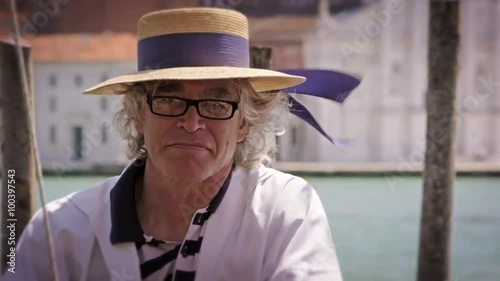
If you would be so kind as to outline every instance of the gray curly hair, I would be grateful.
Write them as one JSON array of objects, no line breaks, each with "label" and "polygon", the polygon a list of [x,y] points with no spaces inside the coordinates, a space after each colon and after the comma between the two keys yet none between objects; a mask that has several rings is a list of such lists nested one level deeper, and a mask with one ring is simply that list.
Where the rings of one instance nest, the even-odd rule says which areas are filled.
[{"label": "gray curly hair", "polygon": [[[256,92],[247,79],[234,79],[240,101],[241,116],[248,125],[248,132],[244,140],[237,144],[234,159],[236,164],[249,169],[259,166],[261,163],[267,166],[271,166],[276,159],[277,155],[277,149],[276,136],[284,133],[290,107],[286,93],[281,91],[261,92]],[[122,137],[127,142],[129,159],[143,159],[147,156],[147,152],[144,146],[144,135],[136,131],[136,122],[140,122],[139,112],[147,103],[146,99],[147,93],[151,91],[154,85],[142,83],[127,84],[123,91],[123,106],[116,114],[114,120],[115,126]]]}]

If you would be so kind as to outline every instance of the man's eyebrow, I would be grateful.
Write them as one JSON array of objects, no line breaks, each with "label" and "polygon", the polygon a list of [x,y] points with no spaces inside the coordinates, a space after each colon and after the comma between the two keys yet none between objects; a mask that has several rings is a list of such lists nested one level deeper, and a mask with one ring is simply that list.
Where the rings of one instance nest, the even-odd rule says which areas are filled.
[{"label": "man's eyebrow", "polygon": [[216,87],[214,88],[210,88],[206,90],[205,90],[204,94],[206,97],[215,98],[231,98],[232,96],[230,90],[224,87]]},{"label": "man's eyebrow", "polygon": [[171,93],[178,92],[183,90],[183,86],[181,83],[177,82],[163,82],[158,85],[157,86],[157,94],[166,94]]}]

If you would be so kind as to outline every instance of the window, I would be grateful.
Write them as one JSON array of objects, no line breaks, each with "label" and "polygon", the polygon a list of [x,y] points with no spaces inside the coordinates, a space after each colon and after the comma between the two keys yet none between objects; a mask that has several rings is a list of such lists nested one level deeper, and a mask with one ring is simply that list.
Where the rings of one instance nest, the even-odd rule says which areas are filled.
[{"label": "window", "polygon": [[108,108],[108,99],[106,97],[102,97],[100,101],[101,109],[104,113]]},{"label": "window", "polygon": [[82,79],[83,80],[81,75],[79,74],[77,74],[74,78],[74,82],[76,86],[77,87],[81,87],[82,83]]},{"label": "window", "polygon": [[49,85],[53,88],[55,88],[57,85],[57,77],[53,74],[52,73],[49,77]]},{"label": "window", "polygon": [[108,140],[108,128],[106,124],[103,124],[101,128],[101,130],[102,144],[106,144]]},{"label": "window", "polygon": [[398,96],[402,94],[402,88],[403,90],[401,79],[403,75],[404,70],[402,66],[399,62],[393,62],[391,67],[392,67],[390,76],[391,78],[389,81],[390,86],[390,90],[389,94],[392,96]]},{"label": "window", "polygon": [[73,127],[73,155],[72,159],[75,161],[78,161],[83,159],[83,128],[79,126],[75,126],[77,127]]},{"label": "window", "polygon": [[56,144],[57,138],[56,133],[56,129],[55,125],[51,125],[49,131],[49,140],[51,144]]},{"label": "window", "polygon": [[400,74],[402,72],[402,68],[400,63],[396,62],[393,62],[392,65],[392,74],[395,75]]},{"label": "window", "polygon": [[292,145],[296,145],[297,143],[297,129],[296,127],[292,127],[291,134],[291,141]]},{"label": "window", "polygon": [[49,108],[50,112],[55,112],[57,109],[57,103],[56,103],[57,101],[55,97],[50,97],[49,102]]},{"label": "window", "polygon": [[363,0],[329,0],[329,7],[330,13],[335,14],[345,11],[347,11],[362,7],[362,6],[368,4],[365,2],[369,2],[371,1]]}]

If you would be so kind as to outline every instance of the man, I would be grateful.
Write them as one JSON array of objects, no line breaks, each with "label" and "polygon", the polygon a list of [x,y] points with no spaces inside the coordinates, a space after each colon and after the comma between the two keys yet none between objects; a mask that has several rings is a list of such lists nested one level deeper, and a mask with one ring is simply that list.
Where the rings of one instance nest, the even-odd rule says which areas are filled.
[{"label": "man", "polygon": [[47,205],[56,258],[52,262],[42,213],[38,212],[24,231],[17,248],[17,273],[6,275],[7,280],[55,280],[51,263],[56,265],[59,280],[265,280],[273,281],[296,280],[342,280],[326,215],[318,195],[304,179],[266,167],[272,162],[276,147],[275,135],[284,129],[279,120],[288,115],[287,95],[279,90],[303,83],[305,78],[274,71],[249,68],[248,25],[244,15],[231,10],[204,8],[189,8],[155,12],[140,18],[138,26],[138,73],[113,78],[87,90],[87,94],[124,94],[123,109],[116,114],[116,125],[126,141],[132,162],[121,175]]}]

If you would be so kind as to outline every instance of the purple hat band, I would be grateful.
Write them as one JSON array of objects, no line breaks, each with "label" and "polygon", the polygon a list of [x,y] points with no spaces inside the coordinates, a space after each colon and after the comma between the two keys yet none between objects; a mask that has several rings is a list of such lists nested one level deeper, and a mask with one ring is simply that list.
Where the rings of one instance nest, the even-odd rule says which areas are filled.
[{"label": "purple hat band", "polygon": [[215,33],[180,33],[176,34],[161,35],[143,39],[138,42],[138,71],[179,67],[210,66],[222,66],[241,67],[246,68],[250,67],[249,41],[241,36]]}]

